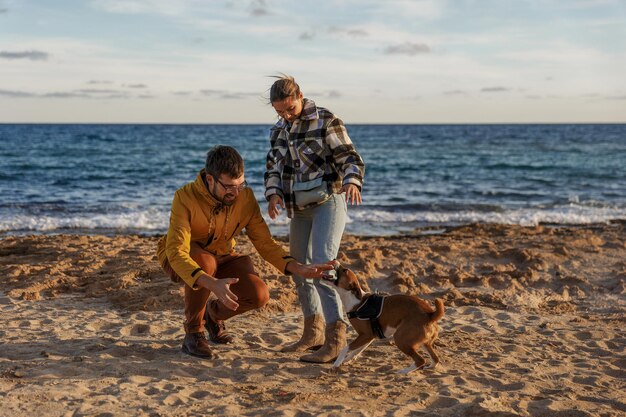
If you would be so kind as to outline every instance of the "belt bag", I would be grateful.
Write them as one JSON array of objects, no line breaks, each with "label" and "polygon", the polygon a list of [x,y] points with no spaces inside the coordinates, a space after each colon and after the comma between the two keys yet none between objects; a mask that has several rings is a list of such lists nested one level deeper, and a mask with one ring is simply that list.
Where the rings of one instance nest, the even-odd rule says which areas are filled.
[{"label": "belt bag", "polygon": [[324,202],[330,198],[331,194],[328,190],[328,185],[326,181],[325,182],[322,176],[314,180],[303,182],[298,182],[294,183],[293,188],[295,199],[295,203],[298,208],[303,208],[312,204]]}]

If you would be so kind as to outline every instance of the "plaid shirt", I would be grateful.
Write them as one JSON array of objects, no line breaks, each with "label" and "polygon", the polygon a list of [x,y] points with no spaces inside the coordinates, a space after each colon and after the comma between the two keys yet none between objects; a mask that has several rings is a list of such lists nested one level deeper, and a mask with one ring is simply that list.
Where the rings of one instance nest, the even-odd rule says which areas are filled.
[{"label": "plaid shirt", "polygon": [[365,167],[362,159],[353,146],[342,121],[325,108],[317,107],[313,101],[305,98],[301,116],[291,124],[281,117],[270,131],[270,142],[271,148],[267,155],[265,178],[265,196],[268,201],[273,194],[281,196],[285,204],[288,217],[292,218],[296,210],[294,194],[292,190],[294,182],[305,182],[322,177],[331,184],[333,192],[338,193],[342,186],[350,183],[355,185],[361,189],[363,181]]}]

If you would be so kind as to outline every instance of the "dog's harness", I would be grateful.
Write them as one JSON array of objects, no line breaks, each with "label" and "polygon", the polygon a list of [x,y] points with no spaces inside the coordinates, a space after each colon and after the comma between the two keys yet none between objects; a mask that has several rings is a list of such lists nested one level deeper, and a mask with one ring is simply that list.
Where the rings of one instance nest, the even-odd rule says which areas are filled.
[{"label": "dog's harness", "polygon": [[370,322],[373,333],[381,339],[385,339],[386,338],[379,321],[379,318],[382,312],[382,309],[385,296],[377,294],[369,294],[357,309],[347,313],[348,319],[356,318],[360,320],[369,320]]}]

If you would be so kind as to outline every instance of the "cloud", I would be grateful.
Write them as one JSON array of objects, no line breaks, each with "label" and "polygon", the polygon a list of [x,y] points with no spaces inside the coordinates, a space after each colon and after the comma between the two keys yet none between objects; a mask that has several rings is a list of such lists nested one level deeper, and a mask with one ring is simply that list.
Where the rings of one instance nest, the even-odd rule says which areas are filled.
[{"label": "cloud", "polygon": [[316,97],[335,98],[339,98],[343,96],[341,92],[337,90],[329,90],[324,92],[322,91],[309,91],[306,96],[312,97]]},{"label": "cloud", "polygon": [[192,94],[192,92],[190,91],[175,91],[171,93],[178,96],[188,96]]},{"label": "cloud", "polygon": [[419,43],[412,43],[408,42],[398,45],[388,46],[383,52],[388,55],[405,55],[414,56],[418,54],[428,53],[432,50],[425,44]]},{"label": "cloud", "polygon": [[365,37],[369,36],[369,33],[365,30],[361,29],[357,29],[343,28],[335,26],[331,26],[328,30],[330,34],[335,34],[348,36],[353,37]]},{"label": "cloud", "polygon": [[200,90],[200,93],[205,96],[212,97],[216,97],[222,99],[243,99],[249,97],[258,97],[258,93],[231,92],[224,90],[202,89],[204,90]]},{"label": "cloud", "polygon": [[95,89],[79,89],[79,90],[51,92],[45,93],[35,93],[27,91],[7,90],[0,90],[0,96],[15,98],[57,98],[61,99],[72,98],[95,99],[127,99],[133,97],[127,93],[115,90]]},{"label": "cloud", "polygon": [[110,13],[131,14],[159,14],[171,16],[176,15],[181,15],[185,10],[186,2],[180,1],[181,2],[166,0],[92,0],[90,5]]},{"label": "cloud", "polygon": [[626,100],[626,95],[623,95],[619,96],[607,96],[606,99],[609,100]]},{"label": "cloud", "polygon": [[86,94],[119,94],[124,92],[120,92],[122,91],[111,89],[79,89],[78,92]]},{"label": "cloud", "polygon": [[83,89],[67,92],[55,92],[42,94],[37,97],[50,98],[73,98],[96,99],[126,99],[133,98],[127,93],[114,90],[100,90]]},{"label": "cloud", "polygon": [[89,84],[93,85],[104,84],[111,84],[114,82],[107,80],[90,80],[86,83]]},{"label": "cloud", "polygon": [[222,94],[224,94],[227,92],[224,90],[219,90],[207,89],[203,89],[199,91],[202,95],[209,96],[218,96]]},{"label": "cloud", "polygon": [[0,14],[4,14],[8,13],[8,9],[1,7],[0,8]]},{"label": "cloud", "polygon": [[7,59],[20,59],[41,60],[48,60],[49,54],[45,52],[34,50],[30,51],[18,51],[16,52],[0,51],[0,58]]},{"label": "cloud", "polygon": [[90,98],[89,94],[77,92],[53,92],[51,93],[47,93],[39,95],[36,97],[51,98]]},{"label": "cloud", "polygon": [[495,86],[493,87],[485,87],[480,90],[482,92],[504,92],[509,91],[512,89],[510,88],[499,86]]},{"label": "cloud", "polygon": [[315,33],[313,32],[304,32],[300,34],[299,39],[302,40],[311,40],[315,37]]},{"label": "cloud", "polygon": [[143,89],[147,88],[147,85],[143,84],[127,84],[129,85],[125,85],[125,87],[136,89]]},{"label": "cloud", "polygon": [[[365,37],[370,36],[368,32],[362,29],[343,28],[335,26],[332,26],[328,28],[327,32],[332,35],[343,37],[349,37],[354,38]],[[300,34],[299,39],[302,40],[312,40],[316,35],[316,31],[308,31]]]},{"label": "cloud", "polygon": [[465,91],[461,90],[451,90],[443,92],[443,94],[448,96],[459,95],[465,95],[469,94]]},{"label": "cloud", "polygon": [[2,96],[14,98],[35,97],[37,96],[35,94],[23,91],[5,90],[0,90],[0,96]]},{"label": "cloud", "polygon": [[250,6],[251,10],[250,12],[251,16],[256,17],[261,17],[266,16],[271,14],[269,10],[265,1],[266,0],[255,0],[251,2]]}]

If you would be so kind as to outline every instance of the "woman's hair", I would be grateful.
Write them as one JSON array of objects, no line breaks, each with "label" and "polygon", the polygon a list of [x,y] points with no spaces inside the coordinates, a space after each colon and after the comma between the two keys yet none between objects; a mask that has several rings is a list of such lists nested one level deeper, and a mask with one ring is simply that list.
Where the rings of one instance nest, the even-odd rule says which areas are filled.
[{"label": "woman's hair", "polygon": [[233,147],[222,145],[216,145],[208,151],[205,166],[205,173],[219,179],[220,174],[225,174],[236,180],[244,174],[244,162],[241,156]]},{"label": "woman's hair", "polygon": [[296,82],[293,76],[287,75],[282,73],[276,76],[271,77],[277,79],[272,85],[270,89],[270,98],[269,100],[270,104],[277,101],[281,101],[285,99],[290,97],[295,98],[301,93],[299,85]]}]

